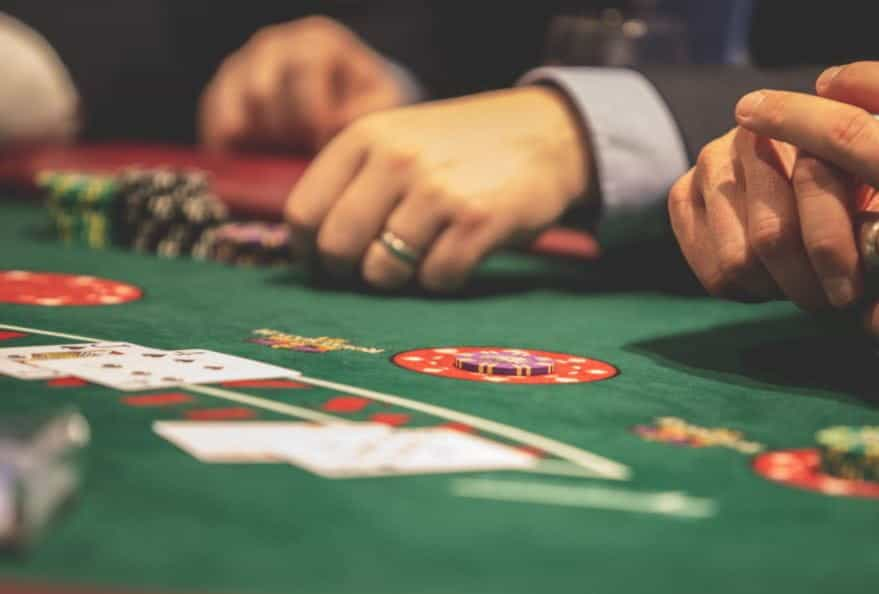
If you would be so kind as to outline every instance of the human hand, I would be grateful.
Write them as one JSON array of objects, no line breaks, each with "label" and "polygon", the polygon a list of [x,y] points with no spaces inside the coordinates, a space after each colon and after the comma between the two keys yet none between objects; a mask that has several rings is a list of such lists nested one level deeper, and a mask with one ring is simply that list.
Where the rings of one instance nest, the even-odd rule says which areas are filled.
[{"label": "human hand", "polygon": [[[819,97],[774,91],[760,91],[744,97],[737,108],[737,118],[740,124],[754,132],[793,144],[848,173],[849,177],[873,187],[879,186],[879,122],[870,114],[879,112],[879,62],[860,62],[828,69],[815,81]],[[840,221],[825,221],[825,233],[833,235],[836,239],[827,239],[823,251],[827,259],[836,262],[852,259],[852,248],[847,238],[842,243],[843,228]],[[814,188],[814,204],[822,204],[844,202],[850,212],[853,208],[851,183],[847,189],[839,184],[830,184]],[[868,323],[874,332],[879,333],[879,308],[874,303],[868,313]],[[816,161],[819,170],[828,171],[834,168]]]},{"label": "human hand", "polygon": [[399,288],[414,278],[425,288],[444,292],[461,286],[478,263],[494,248],[536,233],[556,220],[586,191],[590,177],[588,151],[581,134],[579,123],[560,92],[535,86],[401,108],[363,117],[340,134],[317,158],[289,196],[285,215],[294,230],[293,238],[303,251],[315,246],[325,269],[339,275],[360,275],[372,286],[387,289]]},{"label": "human hand", "polygon": [[352,32],[333,20],[323,17],[309,17],[303,19],[265,28],[256,33],[241,49],[227,57],[205,90],[200,101],[199,118],[201,142],[209,149],[222,150],[255,148],[315,151],[323,146],[343,127],[364,114],[405,104],[409,100],[408,91],[391,65]]}]

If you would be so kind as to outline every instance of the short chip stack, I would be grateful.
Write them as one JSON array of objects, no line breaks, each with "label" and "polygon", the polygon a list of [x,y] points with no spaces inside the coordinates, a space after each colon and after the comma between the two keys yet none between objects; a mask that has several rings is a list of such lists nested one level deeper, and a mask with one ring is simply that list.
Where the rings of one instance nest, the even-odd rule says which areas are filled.
[{"label": "short chip stack", "polygon": [[54,229],[58,236],[68,243],[80,243],[96,249],[102,249],[114,243],[113,222],[117,217],[116,204],[118,185],[112,176],[88,175],[73,173],[53,173],[41,174],[36,182],[47,197],[47,206]]},{"label": "short chip stack", "polygon": [[463,353],[455,357],[455,366],[460,369],[477,373],[491,375],[533,376],[551,374],[555,369],[555,363],[550,357],[544,357],[517,350],[507,350],[497,351],[488,350],[476,352]]},{"label": "short chip stack", "polygon": [[82,243],[94,249],[117,245],[145,252],[154,252],[165,257],[188,256],[205,231],[228,221],[226,206],[211,193],[206,176],[199,172],[187,172],[164,169],[153,170],[127,169],[116,176],[58,172],[42,173],[37,181],[47,196],[50,215],[57,234],[68,242]]},{"label": "short chip stack", "polygon": [[240,223],[231,222],[212,229],[203,234],[193,250],[193,257],[215,260],[229,264],[243,266],[281,266],[290,264],[289,231],[285,224],[277,223],[251,222]]},{"label": "short chip stack", "polygon": [[838,426],[822,430],[815,436],[822,454],[822,466],[824,471],[842,479],[879,482],[879,426],[869,427],[850,427]]}]

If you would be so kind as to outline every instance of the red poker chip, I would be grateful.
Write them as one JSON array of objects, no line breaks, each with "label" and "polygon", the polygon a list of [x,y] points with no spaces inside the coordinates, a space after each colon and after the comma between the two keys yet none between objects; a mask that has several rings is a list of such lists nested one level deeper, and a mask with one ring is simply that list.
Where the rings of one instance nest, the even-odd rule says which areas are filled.
[{"label": "red poker chip", "polygon": [[10,303],[51,307],[64,306],[93,306],[114,305],[139,300],[143,295],[142,290],[136,286],[107,279],[84,275],[77,275],[10,270],[0,271],[0,303]]},{"label": "red poker chip", "polygon": [[788,486],[835,496],[867,498],[879,498],[879,483],[843,479],[821,472],[821,453],[816,449],[799,449],[768,452],[757,456],[753,462],[753,469],[759,475],[771,481]]},{"label": "red poker chip", "polygon": [[[619,374],[619,370],[611,364],[598,360],[570,354],[518,348],[490,346],[463,346],[459,347],[440,347],[414,350],[398,353],[392,357],[392,362],[402,368],[424,374],[461,380],[503,384],[552,384],[557,385],[586,383],[600,381],[612,378]],[[486,351],[508,351],[514,350],[538,357],[552,359],[554,363],[554,373],[526,376],[504,375],[493,375],[470,371],[456,367],[456,357],[465,354]]]}]

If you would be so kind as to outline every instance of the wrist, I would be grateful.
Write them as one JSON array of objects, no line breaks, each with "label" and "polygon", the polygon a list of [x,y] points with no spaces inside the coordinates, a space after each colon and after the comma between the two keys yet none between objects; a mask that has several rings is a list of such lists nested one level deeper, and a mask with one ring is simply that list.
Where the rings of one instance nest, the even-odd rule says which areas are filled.
[{"label": "wrist", "polygon": [[594,202],[598,195],[597,178],[587,131],[577,111],[566,94],[560,90],[553,87],[540,85],[520,88],[516,91],[533,104],[533,114],[539,114],[542,140],[547,149],[546,154],[552,161],[553,168],[556,172],[562,193],[567,197],[571,206]]}]

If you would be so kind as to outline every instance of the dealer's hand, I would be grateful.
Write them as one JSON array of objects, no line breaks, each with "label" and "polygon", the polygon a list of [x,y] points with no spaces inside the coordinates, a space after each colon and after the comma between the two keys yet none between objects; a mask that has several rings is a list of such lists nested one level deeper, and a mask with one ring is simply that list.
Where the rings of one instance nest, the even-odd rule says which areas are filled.
[{"label": "dealer's hand", "polygon": [[578,122],[564,98],[555,90],[534,87],[497,92],[387,111],[361,118],[337,137],[318,157],[289,197],[285,213],[301,246],[315,245],[325,267],[339,274],[359,274],[372,285],[388,289],[400,287],[415,277],[425,288],[442,291],[458,288],[484,256],[497,247],[535,233],[558,219],[572,203],[584,195],[589,177],[589,160]]},{"label": "dealer's hand", "polygon": [[206,147],[219,150],[242,149],[271,149],[316,150],[322,147],[340,130],[359,116],[375,111],[402,105],[410,99],[405,85],[391,65],[348,29],[326,17],[310,17],[260,30],[239,50],[226,58],[202,96],[199,116],[201,140]]}]

